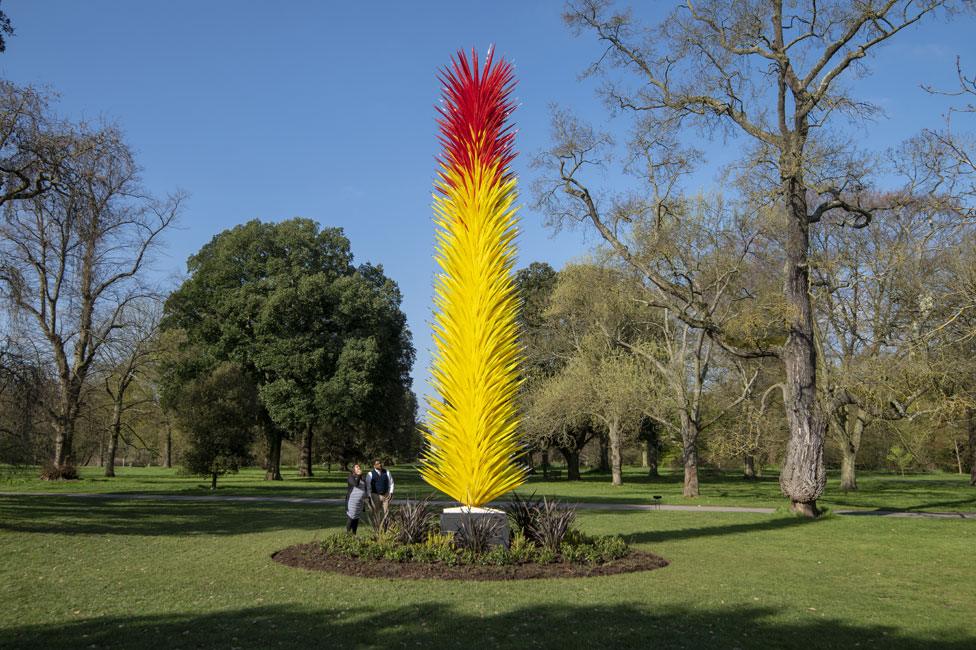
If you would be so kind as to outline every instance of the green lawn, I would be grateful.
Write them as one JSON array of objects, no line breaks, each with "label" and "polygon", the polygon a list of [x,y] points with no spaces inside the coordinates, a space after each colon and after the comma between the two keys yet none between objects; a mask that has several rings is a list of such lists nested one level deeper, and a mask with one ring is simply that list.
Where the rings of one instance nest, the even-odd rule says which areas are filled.
[{"label": "green lawn", "polygon": [[[610,577],[501,583],[372,581],[287,568],[270,560],[272,551],[338,530],[343,522],[340,507],[267,503],[125,501],[16,496],[0,498],[0,574],[4,605],[0,610],[0,648],[394,648],[601,647],[624,648],[976,648],[976,572],[973,561],[976,521],[830,516],[813,522],[780,515],[668,512],[582,512],[579,527],[591,534],[621,533],[633,543],[667,557],[673,564],[659,571]],[[286,481],[280,490],[308,490],[312,482]],[[335,491],[335,486],[324,480],[315,491]],[[118,482],[135,489],[132,477]]]},{"label": "green lawn", "polygon": [[[659,479],[649,479],[641,469],[635,467],[625,469],[625,485],[618,487],[611,486],[608,474],[589,473],[579,482],[563,480],[546,481],[534,476],[519,492],[556,496],[571,502],[652,503],[654,495],[661,495],[660,504],[684,504],[782,507],[786,502],[779,492],[777,475],[770,474],[757,481],[744,481],[738,473],[703,471],[701,478],[701,497],[692,500],[681,497],[681,472],[666,473]],[[832,473],[821,505],[835,509],[853,508],[950,511],[976,511],[976,489],[968,486],[968,476],[946,473],[927,473],[902,477],[894,474],[862,472],[859,477],[860,491],[845,494],[838,489],[838,475]],[[116,478],[104,478],[99,468],[82,468],[82,480],[70,482],[47,482],[38,480],[36,468],[0,468],[0,491],[84,492],[209,494],[209,482],[202,478],[178,476],[177,471],[158,468],[118,468]],[[284,482],[264,482],[262,470],[248,469],[238,474],[223,476],[219,482],[218,494],[340,497],[345,495],[345,475],[337,471],[316,470],[317,476],[300,480],[294,470],[284,472]],[[431,493],[412,466],[392,468],[400,495]]]}]

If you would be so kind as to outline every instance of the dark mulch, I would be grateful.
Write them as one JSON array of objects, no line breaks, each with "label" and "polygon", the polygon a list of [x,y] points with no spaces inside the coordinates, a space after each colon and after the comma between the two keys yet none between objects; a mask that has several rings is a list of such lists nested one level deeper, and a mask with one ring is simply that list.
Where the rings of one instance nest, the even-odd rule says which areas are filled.
[{"label": "dark mulch", "polygon": [[277,552],[272,556],[275,561],[288,566],[310,570],[325,571],[360,577],[373,577],[417,579],[464,580],[514,580],[544,578],[560,578],[602,576],[658,569],[669,565],[668,561],[654,554],[633,549],[626,557],[602,564],[577,564],[573,563],[529,564],[492,566],[472,565],[454,566],[382,560],[367,561],[356,558],[329,555],[317,544],[298,544]]}]

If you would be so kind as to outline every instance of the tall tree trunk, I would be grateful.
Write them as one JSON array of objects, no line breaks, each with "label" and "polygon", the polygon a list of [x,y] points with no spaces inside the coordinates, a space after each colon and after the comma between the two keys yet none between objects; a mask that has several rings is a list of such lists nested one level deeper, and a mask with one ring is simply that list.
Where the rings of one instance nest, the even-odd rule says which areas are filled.
[{"label": "tall tree trunk", "polygon": [[641,467],[645,469],[649,468],[649,444],[647,440],[642,440],[640,444],[641,452]]},{"label": "tall tree trunk", "polygon": [[54,466],[60,470],[73,464],[73,441],[80,397],[81,386],[73,379],[68,376],[62,378],[62,386],[59,398],[59,406],[60,410],[57,421],[58,426],[55,436],[55,443]]},{"label": "tall tree trunk", "polygon": [[843,420],[843,441],[841,445],[842,458],[840,490],[845,491],[857,491],[856,472],[856,459],[859,449],[865,424],[866,413],[859,407],[849,404],[847,416]]},{"label": "tall tree trunk", "polygon": [[953,439],[954,446],[954,450],[957,463],[957,470],[959,475],[964,475],[964,472],[962,458],[962,452],[963,444],[957,439]]},{"label": "tall tree trunk", "polygon": [[580,480],[580,454],[578,449],[572,449],[561,447],[559,449],[565,459],[567,466],[567,480]]},{"label": "tall tree trunk", "polygon": [[849,445],[843,445],[841,449],[842,454],[841,461],[841,468],[840,489],[845,492],[858,490],[856,479],[855,465],[856,461],[856,453],[851,449]]},{"label": "tall tree trunk", "polygon": [[658,456],[658,449],[656,444],[648,444],[648,462],[647,466],[648,470],[648,476],[654,478],[659,477]]},{"label": "tall tree trunk", "polygon": [[63,468],[71,464],[72,458],[72,444],[74,423],[73,419],[66,417],[60,417],[55,438],[54,464],[58,469]]},{"label": "tall tree trunk", "polygon": [[266,472],[265,480],[282,480],[280,469],[281,456],[282,436],[280,432],[272,426],[266,427],[266,433],[268,464]]},{"label": "tall tree trunk", "polygon": [[619,427],[615,424],[609,428],[608,434],[610,450],[610,461],[612,480],[612,485],[619,486],[623,485],[622,474],[622,448]]},{"label": "tall tree trunk", "polygon": [[745,454],[743,458],[744,463],[743,478],[747,480],[755,480],[757,477],[755,466],[755,457],[751,454]]},{"label": "tall tree trunk", "polygon": [[685,450],[684,457],[684,472],[683,497],[698,497],[700,493],[699,489],[697,448],[691,447]]},{"label": "tall tree trunk", "polygon": [[313,430],[311,424],[307,424],[304,433],[301,444],[298,477],[313,477],[312,466],[312,452]]},{"label": "tall tree trunk", "polygon": [[604,472],[610,472],[610,462],[608,440],[608,436],[602,433],[599,437],[599,471]]},{"label": "tall tree trunk", "polygon": [[683,458],[684,472],[683,497],[698,497],[700,493],[699,489],[697,444],[698,436],[698,423],[682,413],[682,423]]},{"label": "tall tree trunk", "polygon": [[164,452],[163,461],[163,468],[172,468],[172,435],[171,426],[168,418],[165,422]]},{"label": "tall tree trunk", "polygon": [[104,475],[107,477],[115,477],[115,456],[116,456],[121,426],[121,404],[116,401],[113,408],[111,427]]},{"label": "tall tree trunk", "polygon": [[823,461],[823,452],[826,422],[818,402],[812,304],[809,288],[809,221],[806,198],[806,188],[799,177],[803,152],[797,150],[784,155],[780,163],[784,194],[788,202],[785,281],[784,292],[790,315],[788,322],[789,332],[782,353],[786,377],[785,408],[789,429],[786,455],[780,478],[781,491],[789,498],[793,512],[810,517],[819,515],[816,502],[826,486],[826,474]]},{"label": "tall tree trunk", "polygon": [[217,488],[218,471],[213,471],[212,474],[212,480],[210,489],[212,490],[216,490]]}]

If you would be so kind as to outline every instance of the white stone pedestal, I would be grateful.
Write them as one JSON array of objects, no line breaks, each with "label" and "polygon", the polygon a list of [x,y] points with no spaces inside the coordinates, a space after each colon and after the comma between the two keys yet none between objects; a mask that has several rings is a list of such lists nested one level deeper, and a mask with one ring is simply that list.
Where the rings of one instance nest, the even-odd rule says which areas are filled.
[{"label": "white stone pedestal", "polygon": [[461,527],[463,522],[485,518],[496,520],[498,524],[497,531],[491,541],[491,545],[503,545],[508,546],[510,534],[508,519],[507,515],[504,511],[496,509],[461,506],[462,507],[445,508],[441,516],[440,527],[442,534],[456,533]]}]

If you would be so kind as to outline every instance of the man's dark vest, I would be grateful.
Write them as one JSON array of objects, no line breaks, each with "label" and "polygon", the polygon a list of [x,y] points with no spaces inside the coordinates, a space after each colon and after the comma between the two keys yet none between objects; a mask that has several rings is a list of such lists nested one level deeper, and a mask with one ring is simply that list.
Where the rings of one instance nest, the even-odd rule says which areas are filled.
[{"label": "man's dark vest", "polygon": [[372,474],[371,489],[373,493],[384,495],[388,493],[390,488],[390,482],[388,474],[385,469],[378,473],[375,469],[371,472]]}]

